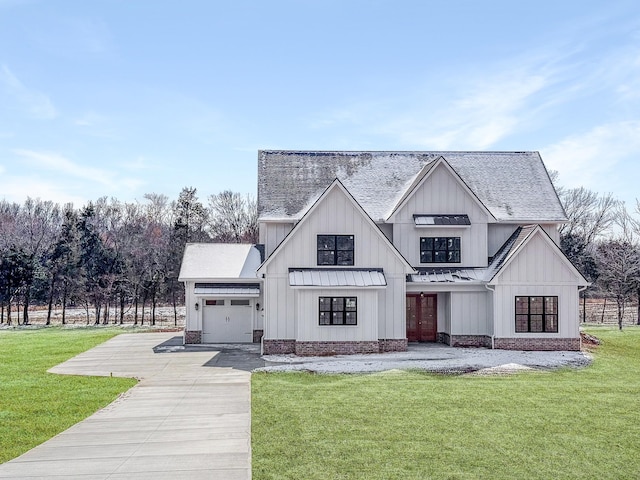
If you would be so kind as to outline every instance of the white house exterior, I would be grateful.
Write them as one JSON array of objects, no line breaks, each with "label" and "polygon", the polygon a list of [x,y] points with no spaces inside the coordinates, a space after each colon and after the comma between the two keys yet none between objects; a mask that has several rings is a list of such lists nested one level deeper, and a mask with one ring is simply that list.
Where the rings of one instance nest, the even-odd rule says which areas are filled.
[{"label": "white house exterior", "polygon": [[[441,342],[453,345],[516,349],[579,350],[578,291],[589,285],[558,248],[558,226],[567,219],[538,152],[327,152],[259,151],[258,192],[260,242],[266,259],[252,272],[245,272],[260,291],[253,290],[252,339],[262,338],[264,353],[328,354],[403,351],[411,341]],[[196,275],[180,274],[187,283],[187,343],[217,341],[224,336],[210,330],[215,323],[193,308],[205,298],[195,283],[248,283],[237,271],[219,274],[216,260]],[[219,248],[218,252],[192,251],[195,264],[200,255],[232,254]]]}]

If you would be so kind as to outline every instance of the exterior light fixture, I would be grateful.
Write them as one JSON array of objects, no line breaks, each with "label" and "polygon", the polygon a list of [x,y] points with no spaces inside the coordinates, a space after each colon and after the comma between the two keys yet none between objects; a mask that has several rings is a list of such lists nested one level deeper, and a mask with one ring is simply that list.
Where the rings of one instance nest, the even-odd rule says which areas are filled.
[{"label": "exterior light fixture", "polygon": [[196,301],[195,306],[195,310],[198,311],[199,309],[199,305]]}]

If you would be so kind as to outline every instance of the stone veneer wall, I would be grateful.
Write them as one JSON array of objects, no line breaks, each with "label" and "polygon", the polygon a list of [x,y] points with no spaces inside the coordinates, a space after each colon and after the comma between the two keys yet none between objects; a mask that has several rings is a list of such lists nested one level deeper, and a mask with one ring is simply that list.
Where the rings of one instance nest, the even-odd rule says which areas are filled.
[{"label": "stone veneer wall", "polygon": [[494,338],[494,349],[520,350],[573,351],[579,351],[581,345],[580,338]]},{"label": "stone veneer wall", "polygon": [[187,344],[201,344],[202,342],[202,332],[200,331],[189,331],[185,330],[184,333],[184,343]]},{"label": "stone veneer wall", "polygon": [[253,343],[260,343],[261,340],[263,335],[263,330],[253,330]]},{"label": "stone veneer wall", "polygon": [[378,343],[379,345],[379,353],[390,352],[402,352],[407,351],[408,342],[407,339],[379,339]]},{"label": "stone veneer wall", "polygon": [[491,348],[492,346],[491,337],[484,335],[451,335],[449,338],[449,345],[453,347],[484,347]]}]

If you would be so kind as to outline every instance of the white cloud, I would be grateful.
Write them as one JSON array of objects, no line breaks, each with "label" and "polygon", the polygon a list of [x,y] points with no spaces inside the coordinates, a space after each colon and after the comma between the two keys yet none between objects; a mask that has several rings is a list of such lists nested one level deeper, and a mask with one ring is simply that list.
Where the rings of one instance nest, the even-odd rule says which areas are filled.
[{"label": "white cloud", "polygon": [[607,191],[615,176],[618,183],[626,170],[622,165],[626,161],[636,163],[638,158],[633,158],[640,149],[640,121],[625,121],[597,126],[586,132],[568,137],[541,150],[542,155],[548,168],[559,172],[561,184],[568,187],[576,187],[583,186],[599,191]]},{"label": "white cloud", "polygon": [[45,200],[52,201],[61,205],[68,203],[72,203],[77,206],[84,204],[88,200],[80,195],[72,193],[73,189],[69,188],[69,184],[64,184],[54,179],[44,180],[33,176],[15,175],[9,175],[4,171],[0,169],[0,181],[3,185],[0,195],[0,199],[12,202],[21,203],[25,201],[27,197],[38,198]]},{"label": "white cloud", "polygon": [[525,75],[505,75],[491,79],[484,79],[449,105],[444,106],[427,116],[428,122],[419,122],[403,125],[395,131],[405,143],[444,150],[451,149],[463,149],[480,150],[487,149],[506,136],[513,132],[524,119],[524,108],[532,97],[547,85],[548,80],[540,75]]},{"label": "white cloud", "polygon": [[68,176],[97,183],[111,187],[115,187],[115,174],[107,170],[85,166],[74,162],[60,155],[53,153],[39,152],[28,150],[17,149],[12,152],[19,156],[28,160],[37,167],[46,169]]},{"label": "white cloud", "polygon": [[[127,170],[121,165],[117,165],[112,168],[98,168],[81,164],[56,153],[34,151],[23,149],[16,149],[11,152],[22,160],[13,163],[3,173],[0,169],[0,174],[5,173],[2,182],[3,186],[1,195],[12,197],[17,201],[23,201],[27,196],[38,197],[63,203],[71,201],[75,204],[81,204],[89,200],[93,200],[102,196],[131,198],[147,183],[145,179],[135,174],[129,175],[123,175]],[[143,165],[135,165],[129,172],[137,172]],[[29,174],[19,173],[14,173],[13,169],[17,172],[29,172]],[[9,184],[8,188],[3,187]]]},{"label": "white cloud", "polygon": [[0,83],[4,85],[7,92],[23,108],[30,117],[47,120],[55,118],[58,114],[53,104],[47,95],[39,91],[26,87],[5,64],[0,69]]}]

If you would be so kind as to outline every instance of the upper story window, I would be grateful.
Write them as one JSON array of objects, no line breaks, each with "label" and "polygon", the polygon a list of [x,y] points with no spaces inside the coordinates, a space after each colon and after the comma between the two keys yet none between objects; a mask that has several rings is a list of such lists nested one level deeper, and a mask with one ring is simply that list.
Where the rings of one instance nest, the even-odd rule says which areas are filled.
[{"label": "upper story window", "polygon": [[558,296],[518,296],[514,299],[516,303],[515,328],[516,333],[540,333],[544,332],[549,333],[558,333]]},{"label": "upper story window", "polygon": [[354,235],[317,235],[317,265],[331,265],[354,266]]},{"label": "upper story window", "polygon": [[420,237],[420,263],[461,263],[461,257],[460,237]]}]

